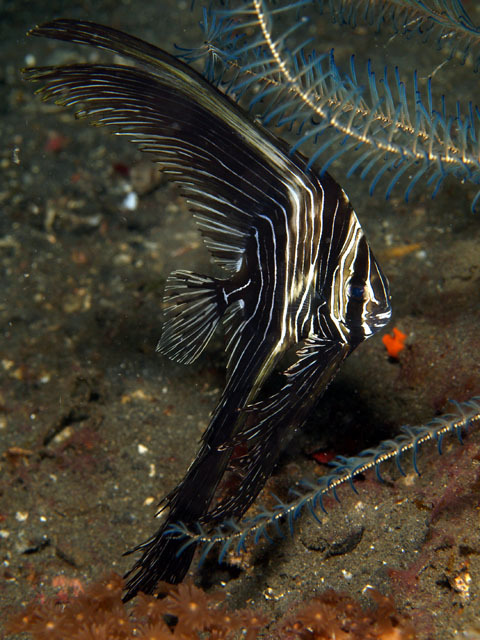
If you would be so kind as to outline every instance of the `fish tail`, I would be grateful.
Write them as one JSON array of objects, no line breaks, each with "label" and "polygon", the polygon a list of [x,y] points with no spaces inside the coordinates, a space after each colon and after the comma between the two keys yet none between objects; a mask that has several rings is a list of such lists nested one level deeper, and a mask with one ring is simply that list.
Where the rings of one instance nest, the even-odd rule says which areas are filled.
[{"label": "fish tail", "polygon": [[196,542],[191,544],[185,549],[185,538],[181,534],[165,533],[172,523],[169,518],[159,531],[153,536],[142,544],[127,552],[129,554],[139,550],[143,551],[142,557],[135,563],[131,570],[126,573],[124,577],[128,579],[125,586],[125,594],[122,601],[126,602],[135,597],[138,592],[152,594],[160,581],[164,581],[174,585],[182,581],[187,572],[192,561],[196,546]]},{"label": "fish tail", "polygon": [[142,550],[142,555],[125,577],[131,576],[126,583],[124,600],[128,601],[140,591],[150,595],[161,580],[175,585],[182,581],[188,571],[197,544],[186,542],[186,537],[176,530],[172,532],[172,527],[185,526],[192,529],[206,515],[218,484],[224,472],[232,451],[219,451],[204,444],[199,454],[189,469],[185,478],[166,499],[166,506],[169,510],[168,516],[158,531],[149,539],[126,554]]}]

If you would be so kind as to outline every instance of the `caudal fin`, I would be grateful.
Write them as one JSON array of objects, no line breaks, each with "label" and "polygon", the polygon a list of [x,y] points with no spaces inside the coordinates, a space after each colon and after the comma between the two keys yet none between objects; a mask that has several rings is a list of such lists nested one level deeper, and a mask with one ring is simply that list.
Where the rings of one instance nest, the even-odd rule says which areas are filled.
[{"label": "caudal fin", "polygon": [[151,538],[128,553],[132,553],[138,550],[143,551],[142,557],[136,562],[132,568],[124,577],[128,578],[125,588],[126,592],[123,598],[124,603],[133,598],[139,591],[149,595],[154,592],[159,582],[163,581],[172,584],[176,584],[182,581],[190,566],[195,550],[195,543],[184,549],[186,540],[179,534],[164,533],[169,524],[168,520],[161,529]]}]

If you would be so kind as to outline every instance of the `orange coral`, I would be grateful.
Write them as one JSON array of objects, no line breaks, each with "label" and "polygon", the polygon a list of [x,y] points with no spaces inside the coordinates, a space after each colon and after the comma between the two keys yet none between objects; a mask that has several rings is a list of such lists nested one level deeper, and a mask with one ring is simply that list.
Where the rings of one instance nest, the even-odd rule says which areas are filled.
[{"label": "orange coral", "polygon": [[57,596],[57,602],[67,602],[70,598],[69,590],[72,590],[73,595],[77,596],[85,590],[82,583],[79,579],[75,578],[69,578],[63,575],[59,575],[52,578],[52,587],[59,589]]},{"label": "orange coral", "polygon": [[37,640],[47,639],[50,633],[55,638],[58,628],[58,610],[52,600],[44,603],[33,602],[27,606],[24,611],[12,617],[8,622],[6,626],[6,630],[7,634],[21,633],[27,631]]},{"label": "orange coral", "polygon": [[137,635],[134,637],[140,640],[169,640],[175,637],[174,636],[166,623],[158,621],[154,623],[149,623],[141,626],[137,628]]},{"label": "orange coral", "polygon": [[407,335],[399,330],[398,328],[394,327],[393,330],[393,335],[387,334],[382,337],[382,341],[386,348],[389,356],[396,359],[398,358],[398,354],[406,347],[404,343],[407,337]]},{"label": "orange coral", "polygon": [[[6,624],[7,634],[26,632],[36,640],[151,640],[193,640],[201,638],[212,640],[227,640],[237,636],[241,629],[244,640],[256,640],[260,630],[269,622],[265,616],[251,609],[229,611],[219,602],[224,598],[209,594],[189,583],[161,586],[165,597],[160,599],[140,594],[133,609],[128,611],[121,599],[123,580],[113,573],[102,581],[95,583],[61,606],[53,599],[43,602],[35,601]],[[357,602],[348,596],[330,590],[312,600],[290,620],[278,622],[276,635],[303,640],[414,640],[415,636],[412,625],[407,618],[397,613],[391,600],[372,589],[370,593],[378,608],[364,610]]]},{"label": "orange coral", "polygon": [[[77,640],[188,640],[203,637],[211,640],[231,638],[233,633],[245,628],[244,639],[253,640],[257,637],[257,631],[267,623],[266,619],[256,612],[244,610],[230,612],[218,606],[223,597],[208,595],[202,590],[189,583],[184,583],[177,586],[163,585],[161,591],[167,595],[162,599],[140,594],[130,614],[121,599],[124,583],[120,576],[113,574],[103,580],[90,586],[83,592],[72,594],[71,600],[61,607],[56,599],[31,603],[24,611],[11,619],[6,626],[7,634],[27,632],[36,640],[64,640],[70,638]],[[61,580],[61,586],[67,583]]]},{"label": "orange coral", "polygon": [[370,589],[369,593],[377,604],[377,608],[364,609],[355,601],[347,595],[330,590],[315,598],[303,609],[297,613],[292,621],[283,626],[284,631],[292,633],[302,640],[415,640],[415,634],[413,626],[408,618],[400,615],[395,611],[392,601],[374,589]]},{"label": "orange coral", "polygon": [[214,620],[213,613],[214,609],[210,607],[211,603],[206,593],[192,584],[184,583],[171,588],[165,600],[165,606],[168,613],[177,617],[178,621],[176,632],[184,635],[190,633],[204,630],[210,628]]},{"label": "orange coral", "polygon": [[160,600],[153,596],[141,593],[137,597],[135,603],[134,612],[135,618],[139,620],[143,619],[148,620],[149,624],[154,624],[160,621],[163,621],[163,615],[167,612],[164,605],[164,600]]}]

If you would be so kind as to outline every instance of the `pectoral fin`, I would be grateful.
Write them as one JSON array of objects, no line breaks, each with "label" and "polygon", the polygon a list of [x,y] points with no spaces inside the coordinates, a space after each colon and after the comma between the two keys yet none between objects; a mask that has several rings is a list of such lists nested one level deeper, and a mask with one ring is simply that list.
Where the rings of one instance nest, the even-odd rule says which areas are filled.
[{"label": "pectoral fin", "polygon": [[226,303],[221,282],[207,276],[197,274],[187,271],[178,270],[171,273],[166,282],[164,302],[166,306],[163,332],[157,347],[158,351],[176,361],[187,364],[193,362],[205,348],[226,308]]}]

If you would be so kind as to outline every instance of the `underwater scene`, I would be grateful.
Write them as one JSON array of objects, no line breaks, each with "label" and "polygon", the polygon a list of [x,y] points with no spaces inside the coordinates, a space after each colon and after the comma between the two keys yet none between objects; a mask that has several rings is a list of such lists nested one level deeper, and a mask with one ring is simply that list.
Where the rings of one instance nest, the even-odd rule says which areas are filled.
[{"label": "underwater scene", "polygon": [[0,631],[7,637],[98,639],[243,638],[378,640],[480,639],[480,296],[480,253],[477,247],[480,207],[480,6],[472,0],[264,0],[211,2],[59,1],[43,3],[5,2],[0,5],[2,64],[0,231],[2,341],[0,345]]}]

